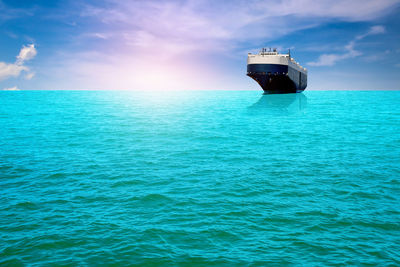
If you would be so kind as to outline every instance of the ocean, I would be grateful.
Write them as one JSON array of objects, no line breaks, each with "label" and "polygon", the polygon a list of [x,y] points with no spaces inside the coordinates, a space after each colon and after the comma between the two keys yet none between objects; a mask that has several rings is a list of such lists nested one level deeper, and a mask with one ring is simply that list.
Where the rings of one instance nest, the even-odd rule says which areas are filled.
[{"label": "ocean", "polygon": [[262,95],[261,91],[174,91],[170,92],[112,91],[0,91],[0,265],[56,265],[219,266],[303,265],[308,266],[335,265],[400,265],[400,91],[306,91],[301,94],[277,95]]}]

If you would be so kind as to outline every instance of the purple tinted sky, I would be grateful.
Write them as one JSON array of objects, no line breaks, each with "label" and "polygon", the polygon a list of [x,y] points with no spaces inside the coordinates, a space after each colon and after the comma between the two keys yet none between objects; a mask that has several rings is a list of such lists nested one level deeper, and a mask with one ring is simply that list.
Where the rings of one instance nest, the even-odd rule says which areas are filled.
[{"label": "purple tinted sky", "polygon": [[262,47],[276,47],[283,52],[290,48],[295,59],[309,69],[309,90],[369,90],[400,89],[400,35],[399,0],[313,1],[309,0],[263,1],[191,1],[124,1],[120,0],[62,1],[0,0],[0,88],[41,89],[150,89],[161,90],[188,89],[259,90],[258,85],[245,75],[247,52],[256,52]]}]

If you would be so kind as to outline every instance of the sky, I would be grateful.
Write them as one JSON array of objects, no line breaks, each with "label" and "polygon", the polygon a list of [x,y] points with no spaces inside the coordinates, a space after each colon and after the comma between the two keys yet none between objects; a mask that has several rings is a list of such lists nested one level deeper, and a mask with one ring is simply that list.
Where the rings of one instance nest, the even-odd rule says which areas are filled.
[{"label": "sky", "polygon": [[262,47],[275,47],[284,54],[289,48],[294,59],[308,69],[308,90],[400,90],[400,0],[335,0],[266,0],[228,1],[206,0],[89,0],[85,1],[65,0],[0,0],[0,89],[43,90],[260,90],[258,84],[246,76],[247,52],[257,53]]}]

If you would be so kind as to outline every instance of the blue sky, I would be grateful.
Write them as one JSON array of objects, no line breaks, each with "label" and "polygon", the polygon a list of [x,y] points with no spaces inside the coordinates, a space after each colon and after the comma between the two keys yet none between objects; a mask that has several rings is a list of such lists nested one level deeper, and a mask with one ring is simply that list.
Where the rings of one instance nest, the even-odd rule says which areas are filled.
[{"label": "blue sky", "polygon": [[256,52],[262,47],[276,47],[283,53],[290,47],[294,58],[309,70],[309,84],[307,90],[400,90],[400,0],[313,1],[309,0],[261,1],[223,1],[195,0],[159,1],[155,0],[139,1],[104,0],[88,1],[0,0],[0,89],[7,88],[57,90],[61,89],[74,90],[84,89],[119,90],[141,89],[146,90],[200,90],[204,89],[223,90],[260,90],[257,84],[245,75],[247,52]]}]

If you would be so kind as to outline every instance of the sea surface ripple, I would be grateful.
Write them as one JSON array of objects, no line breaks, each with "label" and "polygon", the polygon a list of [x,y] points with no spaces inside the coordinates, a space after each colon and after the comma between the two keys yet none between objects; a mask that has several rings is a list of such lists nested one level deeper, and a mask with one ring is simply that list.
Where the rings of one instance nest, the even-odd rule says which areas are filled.
[{"label": "sea surface ripple", "polygon": [[302,94],[266,95],[251,91],[127,92],[109,91],[17,91],[0,93],[0,265],[97,265],[104,264],[133,265],[232,266],[287,265],[400,265],[400,92],[307,91]]}]

